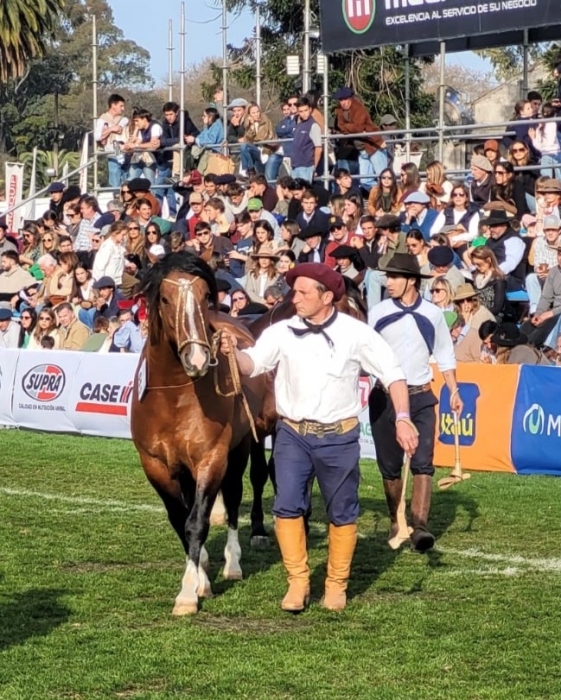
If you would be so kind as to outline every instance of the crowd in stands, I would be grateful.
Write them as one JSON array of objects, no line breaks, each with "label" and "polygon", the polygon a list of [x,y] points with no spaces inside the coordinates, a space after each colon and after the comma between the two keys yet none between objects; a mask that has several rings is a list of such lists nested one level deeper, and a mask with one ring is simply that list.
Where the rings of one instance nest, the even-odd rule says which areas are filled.
[{"label": "crowd in stands", "polygon": [[[204,110],[200,127],[172,101],[163,105],[161,122],[140,108],[127,119],[125,100],[117,94],[109,98],[107,111],[98,120],[95,138],[107,157],[108,183],[115,193],[103,212],[95,196],[59,182],[51,183],[49,208],[40,219],[26,222],[17,236],[0,219],[0,348],[139,352],[147,333],[146,311],[137,294],[147,270],[165,254],[189,249],[212,266],[218,281],[222,310],[234,317],[254,318],[283,301],[288,291],[283,278],[290,268],[303,262],[322,262],[340,271],[361,292],[369,312],[386,296],[385,269],[395,252],[415,255],[425,276],[421,293],[444,313],[460,362],[555,364],[561,356],[561,143],[557,121],[542,121],[557,114],[561,104],[544,103],[534,91],[515,105],[514,119],[519,122],[500,140],[488,140],[474,147],[467,178],[450,180],[442,163],[433,160],[422,172],[411,162],[394,171],[394,141],[383,134],[396,129],[397,119],[384,114],[377,125],[350,86],[335,92],[334,133],[340,134],[325,164],[322,137],[324,126],[316,93],[289,97],[282,106],[282,120],[275,126],[257,104],[234,98],[223,115],[218,102]],[[185,139],[187,169],[178,178],[180,135]],[[332,176],[328,190],[320,178],[328,169]],[[216,158],[228,144],[230,154]]]}]

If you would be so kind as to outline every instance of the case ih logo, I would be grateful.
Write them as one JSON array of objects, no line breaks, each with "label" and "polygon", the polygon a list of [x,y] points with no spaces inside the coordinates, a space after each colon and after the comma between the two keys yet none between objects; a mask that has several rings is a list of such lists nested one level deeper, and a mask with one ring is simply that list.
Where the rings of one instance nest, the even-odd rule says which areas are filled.
[{"label": "case ih logo", "polygon": [[99,384],[85,383],[80,390],[80,400],[76,405],[76,411],[79,412],[108,415],[127,416],[128,410],[128,404],[132,391],[132,380],[126,385]]},{"label": "case ih logo", "polygon": [[59,366],[48,364],[36,366],[29,370],[24,376],[22,380],[22,387],[25,393],[31,398],[37,401],[44,402],[50,402],[58,398],[63,392],[65,385],[65,375],[63,370]]},{"label": "case ih logo", "polygon": [[350,30],[357,34],[364,34],[371,26],[375,16],[375,4],[376,0],[342,0],[343,15],[346,23]]}]

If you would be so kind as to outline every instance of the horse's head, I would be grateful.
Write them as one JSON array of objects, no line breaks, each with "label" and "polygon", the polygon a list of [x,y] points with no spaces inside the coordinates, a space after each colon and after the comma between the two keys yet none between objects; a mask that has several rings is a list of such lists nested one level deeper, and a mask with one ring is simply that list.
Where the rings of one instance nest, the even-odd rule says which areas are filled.
[{"label": "horse's head", "polygon": [[204,376],[213,362],[215,353],[213,348],[209,320],[209,309],[216,304],[216,284],[213,273],[208,266],[190,253],[175,253],[167,256],[151,270],[148,285],[152,308],[149,316],[151,325],[151,342],[156,345],[162,333],[175,350],[188,377],[197,378]]}]

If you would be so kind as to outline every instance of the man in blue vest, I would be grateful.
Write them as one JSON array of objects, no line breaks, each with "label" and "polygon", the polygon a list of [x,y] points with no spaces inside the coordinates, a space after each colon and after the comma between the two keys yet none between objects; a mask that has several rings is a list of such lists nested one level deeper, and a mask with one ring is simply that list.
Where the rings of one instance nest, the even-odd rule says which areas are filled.
[{"label": "man in blue vest", "polygon": [[298,103],[298,114],[299,120],[294,132],[294,138],[291,150],[291,157],[292,177],[303,179],[311,183],[322,154],[321,130],[318,124],[312,117],[312,107],[308,98],[302,97]]}]

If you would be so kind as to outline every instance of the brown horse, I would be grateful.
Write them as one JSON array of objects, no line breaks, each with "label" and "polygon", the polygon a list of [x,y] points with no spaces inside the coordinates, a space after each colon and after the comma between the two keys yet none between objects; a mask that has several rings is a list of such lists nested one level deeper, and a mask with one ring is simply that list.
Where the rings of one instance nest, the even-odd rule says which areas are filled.
[{"label": "brown horse", "polygon": [[251,435],[250,415],[257,416],[261,410],[265,388],[265,378],[241,378],[226,356],[216,351],[220,329],[226,326],[236,334],[240,347],[253,345],[253,339],[247,331],[216,310],[217,294],[215,278],[208,265],[189,252],[168,254],[149,271],[143,290],[148,304],[149,332],[136,375],[131,411],[131,430],[146,476],[163,501],[171,524],[179,537],[188,558],[181,589],[176,599],[173,614],[180,615],[195,613],[198,608],[198,598],[212,596],[210,582],[207,575],[208,559],[204,546],[209,530],[209,516],[218,491],[222,490],[227,513],[228,529],[224,573],[226,579],[241,579],[238,513],[242,495],[242,479],[249,455]]}]

